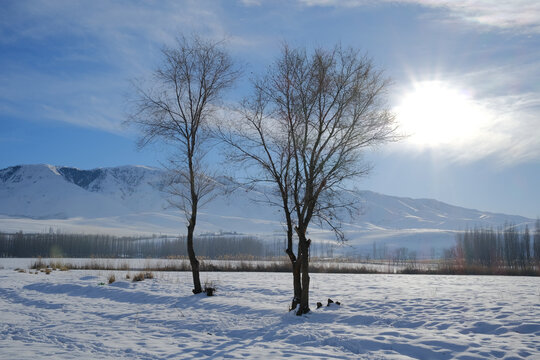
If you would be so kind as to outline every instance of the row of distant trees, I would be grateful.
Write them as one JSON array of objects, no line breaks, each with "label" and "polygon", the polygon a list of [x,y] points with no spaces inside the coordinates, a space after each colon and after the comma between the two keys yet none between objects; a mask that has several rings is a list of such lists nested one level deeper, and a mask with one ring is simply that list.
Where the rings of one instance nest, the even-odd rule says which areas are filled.
[{"label": "row of distant trees", "polygon": [[540,266],[540,220],[536,220],[535,230],[531,233],[527,225],[521,232],[516,225],[507,225],[502,228],[494,229],[477,228],[468,230],[457,235],[456,246],[445,253],[445,259],[452,261],[454,266],[466,268],[477,267],[496,269],[525,270]]},{"label": "row of distant trees", "polygon": [[[0,257],[62,257],[85,258],[91,257],[106,258],[148,258],[187,257],[186,237],[121,237],[105,235],[47,233],[28,233],[18,232],[14,234],[0,233]],[[272,255],[273,249],[259,239],[251,236],[231,235],[219,236],[198,236],[195,246],[198,253],[205,258],[217,259],[222,258],[235,258],[242,259],[267,257]]]}]

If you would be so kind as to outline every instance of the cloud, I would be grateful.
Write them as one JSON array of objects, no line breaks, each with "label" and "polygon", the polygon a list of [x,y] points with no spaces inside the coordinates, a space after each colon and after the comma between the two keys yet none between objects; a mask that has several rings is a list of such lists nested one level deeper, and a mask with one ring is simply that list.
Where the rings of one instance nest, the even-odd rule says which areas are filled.
[{"label": "cloud", "polygon": [[[413,4],[420,5],[427,8],[437,9],[445,11],[449,19],[455,19],[492,28],[516,31],[527,33],[540,33],[540,2],[536,0],[522,0],[504,1],[482,0],[383,0],[383,2],[390,3]],[[372,6],[378,3],[370,0],[300,0],[301,3],[307,6],[321,6],[344,7]]]},{"label": "cloud", "polygon": [[89,2],[81,2],[66,0],[57,1],[21,1],[10,4],[9,8],[4,12],[0,28],[3,34],[2,41],[11,41],[23,38],[44,38],[57,34],[68,33],[84,36],[99,37],[111,43],[122,43],[130,38],[135,38],[140,41],[172,42],[176,33],[187,28],[210,35],[216,36],[219,28],[219,15],[214,11],[208,11],[216,4],[212,2],[202,5],[196,1],[161,1],[157,7],[153,2],[131,1],[116,1],[96,0]]},{"label": "cloud", "polygon": [[[129,90],[129,79],[148,77],[160,60],[160,46],[173,45],[177,35],[197,33],[210,38],[222,39],[228,36],[220,16],[220,6],[218,2],[179,1],[162,1],[158,3],[142,1],[113,1],[97,0],[86,2],[60,0],[55,1],[20,1],[7,3],[0,15],[0,51],[5,55],[0,61],[0,112],[10,116],[29,120],[49,119],[86,127],[96,128],[111,132],[122,133],[124,93]],[[242,46],[246,41],[239,36],[229,37],[232,46]]]},{"label": "cloud", "polygon": [[450,16],[455,18],[464,20],[473,23],[490,27],[530,33],[540,33],[540,1],[532,0],[495,1],[487,0],[443,0],[439,1],[421,0],[397,0],[406,3],[416,3],[427,7],[444,9],[448,11]]},{"label": "cloud", "polygon": [[82,111],[44,105],[41,109],[41,118],[57,121],[61,121],[79,126],[98,129],[117,134],[125,134],[125,129],[121,126],[122,120],[121,116],[107,112],[102,112],[95,108],[93,111],[85,111],[85,109],[81,109]]},{"label": "cloud", "polygon": [[487,127],[486,131],[477,147],[482,144],[489,144],[489,149],[495,157],[504,165],[532,161],[540,161],[540,108],[540,84],[530,79],[540,78],[540,64],[534,60],[528,63],[512,63],[502,66],[489,67],[477,72],[465,73],[455,77],[455,82],[473,90],[473,96],[491,115],[493,122]]},{"label": "cloud", "polygon": [[243,5],[248,7],[253,6],[261,6],[262,4],[262,0],[240,0],[240,1]]},{"label": "cloud", "polygon": [[120,82],[114,77],[110,78],[108,74],[91,74],[79,73],[68,75],[47,74],[40,71],[19,66],[9,66],[0,77],[0,112],[5,116],[34,121],[60,121],[88,128],[100,129],[109,132],[122,134],[126,131],[121,128],[122,112],[123,92],[127,83]]}]

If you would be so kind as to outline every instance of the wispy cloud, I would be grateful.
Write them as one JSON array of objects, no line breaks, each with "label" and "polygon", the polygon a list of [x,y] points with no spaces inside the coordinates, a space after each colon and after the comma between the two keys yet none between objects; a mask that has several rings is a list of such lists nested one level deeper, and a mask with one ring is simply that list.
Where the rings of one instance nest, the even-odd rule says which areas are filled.
[{"label": "wispy cloud", "polygon": [[495,28],[530,33],[540,33],[540,2],[536,0],[520,0],[506,1],[484,0],[383,0],[379,2],[371,0],[298,0],[303,4],[307,6],[357,7],[360,6],[374,6],[382,2],[389,3],[416,4],[429,8],[443,10],[448,19],[462,20],[470,23]]},{"label": "wispy cloud", "polygon": [[[22,43],[27,48],[22,52],[23,56],[32,55],[26,58],[15,56],[6,56],[1,61],[3,68],[0,72],[0,108],[6,115],[37,120],[45,118],[86,127],[98,128],[110,132],[125,132],[121,127],[124,95],[129,86],[128,80],[147,76],[159,61],[160,47],[164,45],[173,45],[177,35],[195,33],[212,38],[220,39],[228,36],[220,18],[220,6],[218,2],[179,1],[161,1],[157,4],[152,2],[95,0],[90,2],[61,0],[57,1],[19,1],[6,4],[0,15],[0,46],[18,49]],[[239,36],[229,37],[232,43],[240,46],[246,41]],[[39,46],[48,47],[44,55],[40,54]]]},{"label": "wispy cloud", "polygon": [[[540,156],[540,89],[513,93],[503,91],[510,88],[513,80],[521,76],[519,69],[505,69],[506,76],[500,77],[501,68],[497,67],[476,73],[464,74],[459,76],[441,75],[439,80],[465,93],[471,94],[458,109],[440,109],[439,113],[435,108],[427,126],[435,126],[435,130],[443,131],[446,127],[451,134],[442,134],[438,142],[435,134],[430,139],[430,129],[418,136],[413,132],[408,132],[409,138],[391,147],[392,150],[402,152],[404,148],[408,151],[421,153],[427,151],[440,160],[459,163],[471,163],[482,159],[491,158],[502,167],[527,162],[540,162]],[[530,70],[529,76],[540,76],[540,67],[534,71]],[[442,128],[436,129],[437,121],[443,121]],[[399,121],[401,108],[395,107]],[[460,118],[452,119],[448,115],[455,115]],[[404,128],[407,133],[407,126],[404,122]],[[450,114],[441,113],[450,110]],[[403,92],[407,91],[405,86]]]},{"label": "wispy cloud", "polygon": [[399,2],[410,3],[416,3],[428,7],[446,9],[451,17],[467,21],[473,23],[490,27],[532,33],[540,33],[540,1],[532,0],[495,1],[485,0],[442,0],[438,1],[426,0],[398,0]]},{"label": "wispy cloud", "polygon": [[473,95],[476,101],[488,111],[492,120],[486,128],[484,133],[480,133],[475,141],[470,145],[472,150],[478,149],[476,157],[470,157],[474,159],[491,154],[504,165],[530,161],[540,161],[540,107],[540,84],[529,79],[540,78],[540,63],[534,61],[527,63],[512,63],[501,66],[488,67],[478,72],[465,73],[455,77],[456,83],[474,91]]},{"label": "wispy cloud", "polygon": [[5,115],[16,118],[34,121],[59,121],[89,128],[93,128],[115,133],[122,133],[125,131],[121,128],[122,114],[123,89],[126,84],[113,77],[109,78],[108,74],[64,74],[60,77],[56,74],[48,74],[22,66],[10,66],[1,77],[0,92],[0,111]]},{"label": "wispy cloud", "polygon": [[103,38],[112,43],[121,43],[132,37],[140,41],[156,41],[162,43],[174,40],[174,34],[187,28],[193,31],[204,33],[209,36],[219,36],[219,17],[217,13],[208,9],[218,5],[214,2],[203,5],[196,1],[162,1],[157,4],[151,2],[131,1],[113,1],[97,0],[89,2],[81,2],[66,0],[58,1],[20,1],[10,4],[8,11],[3,12],[0,30],[3,36],[1,41],[11,41],[23,38],[43,38],[67,31],[79,35]]},{"label": "wispy cloud", "polygon": [[241,3],[245,6],[261,6],[262,4],[262,0],[240,0]]}]

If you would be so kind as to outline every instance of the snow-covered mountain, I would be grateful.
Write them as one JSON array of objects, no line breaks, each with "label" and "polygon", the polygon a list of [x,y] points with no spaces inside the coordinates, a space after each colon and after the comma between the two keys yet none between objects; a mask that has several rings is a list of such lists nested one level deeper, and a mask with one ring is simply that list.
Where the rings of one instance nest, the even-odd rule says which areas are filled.
[{"label": "snow-covered mountain", "polygon": [[[165,195],[157,189],[163,170],[141,166],[127,166],[87,170],[47,165],[21,165],[0,170],[0,231],[47,231],[51,229],[69,232],[93,232],[123,234],[160,233],[172,234],[185,233],[185,223],[179,210],[168,208]],[[373,242],[384,242],[388,247],[404,246],[426,252],[432,248],[439,249],[454,244],[454,232],[475,226],[496,227],[508,222],[520,225],[531,224],[535,221],[519,216],[497,214],[458,207],[430,199],[415,199],[390,196],[368,191],[363,191],[353,195],[362,211],[353,219],[344,224],[344,229],[354,249],[371,247]],[[256,234],[269,238],[281,238],[283,231],[278,210],[255,201],[257,194],[240,190],[227,197],[219,197],[202,210],[198,226],[198,232],[232,231]],[[329,231],[313,227],[310,236],[315,240],[323,241],[333,239]]]},{"label": "snow-covered mountain", "polygon": [[48,219],[63,219],[77,217],[93,218],[154,210],[160,210],[163,199],[153,185],[159,178],[161,170],[138,166],[129,166],[88,170],[83,170],[67,167],[60,167],[48,165],[23,165],[0,170],[0,214],[15,216]]}]

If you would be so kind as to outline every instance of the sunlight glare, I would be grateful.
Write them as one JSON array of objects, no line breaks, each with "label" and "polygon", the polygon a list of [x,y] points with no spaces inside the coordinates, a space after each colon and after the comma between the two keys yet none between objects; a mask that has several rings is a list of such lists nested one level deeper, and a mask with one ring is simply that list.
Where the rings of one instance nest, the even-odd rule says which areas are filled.
[{"label": "sunlight glare", "polygon": [[401,103],[395,110],[402,131],[409,136],[408,140],[417,146],[426,147],[435,147],[448,144],[464,143],[469,139],[478,137],[489,118],[487,110],[477,103],[466,94],[455,89],[440,81],[427,81],[414,84],[414,89],[405,95]]}]

